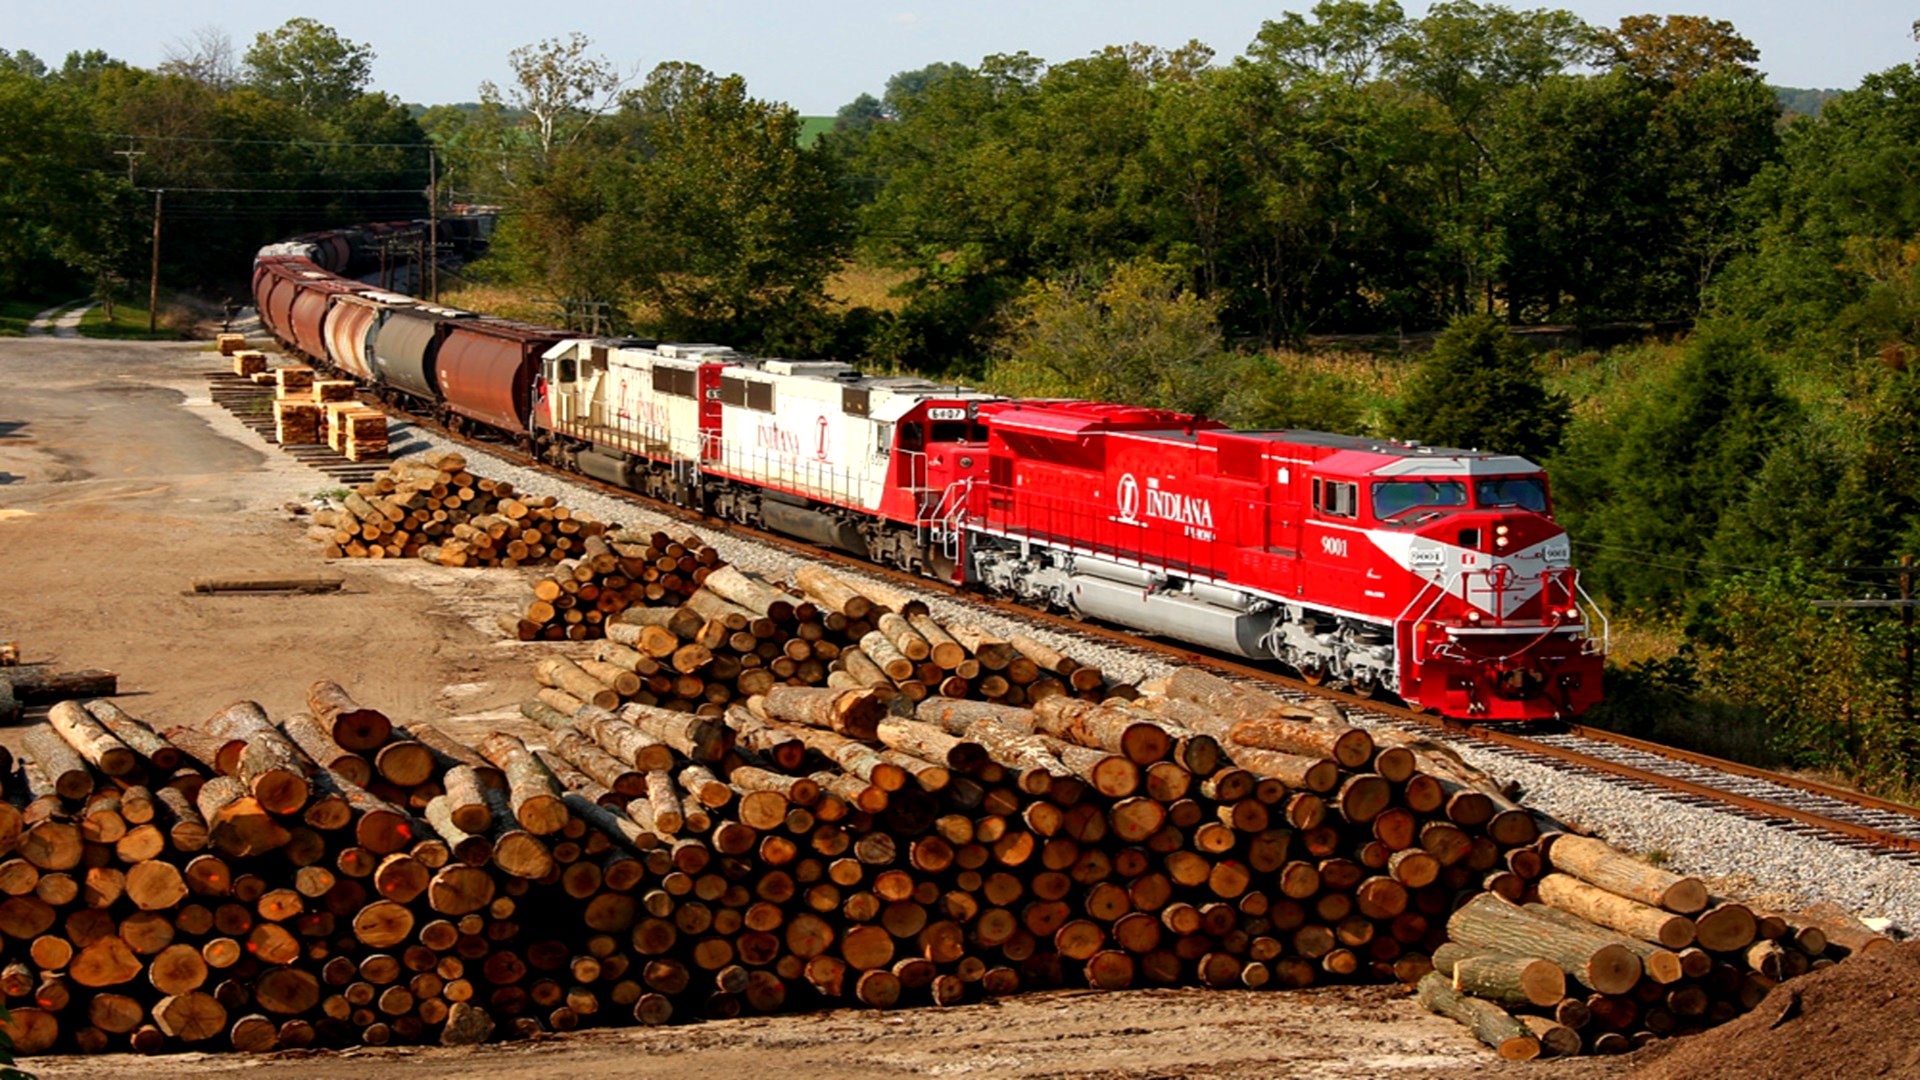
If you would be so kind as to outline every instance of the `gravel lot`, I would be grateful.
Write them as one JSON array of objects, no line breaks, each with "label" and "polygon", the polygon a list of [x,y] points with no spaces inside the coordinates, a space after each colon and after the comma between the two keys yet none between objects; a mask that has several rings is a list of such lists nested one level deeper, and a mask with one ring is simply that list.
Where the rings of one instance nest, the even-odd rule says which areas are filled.
[{"label": "gravel lot", "polygon": [[[1770,906],[1796,908],[1818,900],[1831,900],[1866,917],[1890,919],[1896,931],[1920,933],[1920,867],[1772,828],[1749,819],[1635,791],[1588,775],[1547,768],[1478,743],[1439,740],[1455,747],[1473,766],[1519,784],[1528,804],[1560,820],[1586,829],[1629,851],[1662,859],[1677,872],[1701,876],[1719,893]],[[410,425],[397,425],[411,447],[460,450],[484,474],[509,479],[526,494],[555,497],[602,520],[672,532],[688,530],[688,524],[553,474],[521,468],[483,451],[457,446]],[[1022,631],[1101,667],[1110,677],[1138,683],[1167,673],[1173,666],[1154,653],[1118,647],[1010,619],[990,609],[930,593],[924,597],[941,620],[976,622],[1001,635]],[[728,560],[748,570],[775,577],[790,577],[796,565],[795,556],[719,530],[699,529]],[[866,580],[865,575],[837,570],[852,580]],[[1357,714],[1353,721],[1365,725],[1374,721]]]}]

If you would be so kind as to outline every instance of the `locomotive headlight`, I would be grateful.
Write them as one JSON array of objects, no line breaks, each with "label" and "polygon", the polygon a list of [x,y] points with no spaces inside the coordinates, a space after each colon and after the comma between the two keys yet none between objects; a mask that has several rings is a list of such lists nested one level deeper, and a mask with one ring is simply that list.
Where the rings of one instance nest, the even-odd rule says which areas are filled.
[{"label": "locomotive headlight", "polygon": [[1470,623],[1478,624],[1482,618],[1481,613],[1477,611],[1468,612],[1467,618]]}]

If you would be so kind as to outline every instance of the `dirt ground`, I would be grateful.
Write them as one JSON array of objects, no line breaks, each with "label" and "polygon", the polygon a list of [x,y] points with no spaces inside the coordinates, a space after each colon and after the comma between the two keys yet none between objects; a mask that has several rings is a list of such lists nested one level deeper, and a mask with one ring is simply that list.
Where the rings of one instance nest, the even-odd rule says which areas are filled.
[{"label": "dirt ground", "polygon": [[[528,687],[529,646],[501,643],[483,629],[525,597],[525,572],[448,570],[419,563],[321,562],[301,520],[283,509],[335,483],[268,446],[209,400],[204,373],[221,365],[203,346],[0,338],[0,640],[18,640],[25,659],[118,671],[123,707],[159,726],[197,724],[233,700],[250,697],[275,714],[303,708],[305,686],[332,677],[399,720],[430,719],[470,736],[511,717]],[[737,1020],[666,1029],[621,1029],[467,1050],[403,1049],[273,1055],[275,1077],[474,1078],[516,1075],[735,1077],[765,1068],[847,1078],[892,1075],[1022,1077],[1533,1077],[1568,1080],[1619,1076],[1659,1054],[1502,1067],[1459,1026],[1424,1013],[1400,987],[1352,987],[1285,993],[1183,991],[1055,992],[945,1010],[848,1011]],[[42,1077],[213,1076],[261,1066],[260,1058],[222,1054],[165,1057],[35,1058],[30,1065]],[[195,577],[310,576],[342,576],[345,589],[326,595],[194,596],[187,591]],[[0,743],[17,746],[18,730],[0,728]]]}]

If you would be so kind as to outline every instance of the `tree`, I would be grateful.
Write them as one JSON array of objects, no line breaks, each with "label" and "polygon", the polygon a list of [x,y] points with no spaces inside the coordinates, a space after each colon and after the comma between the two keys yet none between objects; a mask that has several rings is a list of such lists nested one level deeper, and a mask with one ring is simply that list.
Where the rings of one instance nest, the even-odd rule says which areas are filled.
[{"label": "tree", "polygon": [[259,33],[243,57],[249,83],[265,95],[291,104],[316,117],[337,110],[362,93],[368,84],[375,55],[371,47],[342,38],[335,30],[311,18],[295,17],[274,31]]},{"label": "tree", "polygon": [[1600,33],[1601,51],[1621,70],[1643,82],[1681,88],[1713,71],[1731,67],[1750,77],[1759,75],[1753,64],[1759,60],[1759,49],[1749,40],[1738,33],[1732,22],[1691,15],[1639,15],[1623,17],[1617,29]]},{"label": "tree", "polygon": [[871,94],[863,92],[837,111],[834,129],[836,133],[865,130],[880,122],[890,118],[884,104]]},{"label": "tree", "polygon": [[1497,319],[1482,315],[1457,316],[1436,340],[1433,348],[1412,376],[1391,414],[1393,436],[1446,446],[1479,448],[1537,458],[1547,456],[1558,446],[1572,414],[1567,398],[1548,391],[1533,359]]},{"label": "tree", "polygon": [[1600,545],[1589,561],[1589,571],[1616,600],[1659,607],[1673,606],[1704,581],[1719,575],[1698,564],[1731,509],[1748,498],[1754,481],[1784,435],[1800,422],[1800,408],[1782,391],[1770,360],[1744,329],[1716,321],[1697,328],[1682,360],[1655,391],[1640,399],[1617,421],[1620,431],[1614,456],[1607,466],[1609,489],[1603,509],[1587,508],[1594,524],[1584,531]]},{"label": "tree", "polygon": [[553,38],[516,48],[508,56],[515,80],[504,93],[490,81],[481,85],[481,102],[523,113],[542,162],[548,162],[557,149],[574,146],[597,119],[612,109],[631,78],[603,56],[588,54],[593,42],[585,35],[574,31],[565,40]]},{"label": "tree", "polygon": [[996,358],[988,372],[987,386],[1012,396],[1076,397],[1208,414],[1216,411],[1234,387],[1235,359],[1224,350],[1213,306],[1182,285],[1178,269],[1143,259],[1112,265],[1099,283],[1077,276],[1032,282],[1013,304],[1009,329],[996,345]]},{"label": "tree", "polygon": [[240,66],[232,40],[226,31],[213,24],[206,24],[167,45],[159,71],[163,73],[180,75],[217,90],[229,90],[240,82]]}]

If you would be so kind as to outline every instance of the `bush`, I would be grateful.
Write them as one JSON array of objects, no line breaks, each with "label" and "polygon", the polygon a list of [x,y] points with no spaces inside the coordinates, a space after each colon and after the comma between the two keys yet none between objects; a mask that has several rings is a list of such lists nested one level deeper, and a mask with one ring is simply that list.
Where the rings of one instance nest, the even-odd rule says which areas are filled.
[{"label": "bush", "polygon": [[1499,321],[1488,315],[1459,316],[1438,337],[1431,353],[1422,362],[1391,415],[1394,437],[1453,447],[1476,447],[1535,458],[1544,457],[1558,446],[1571,418],[1571,405],[1564,396],[1548,391],[1533,359]]}]

